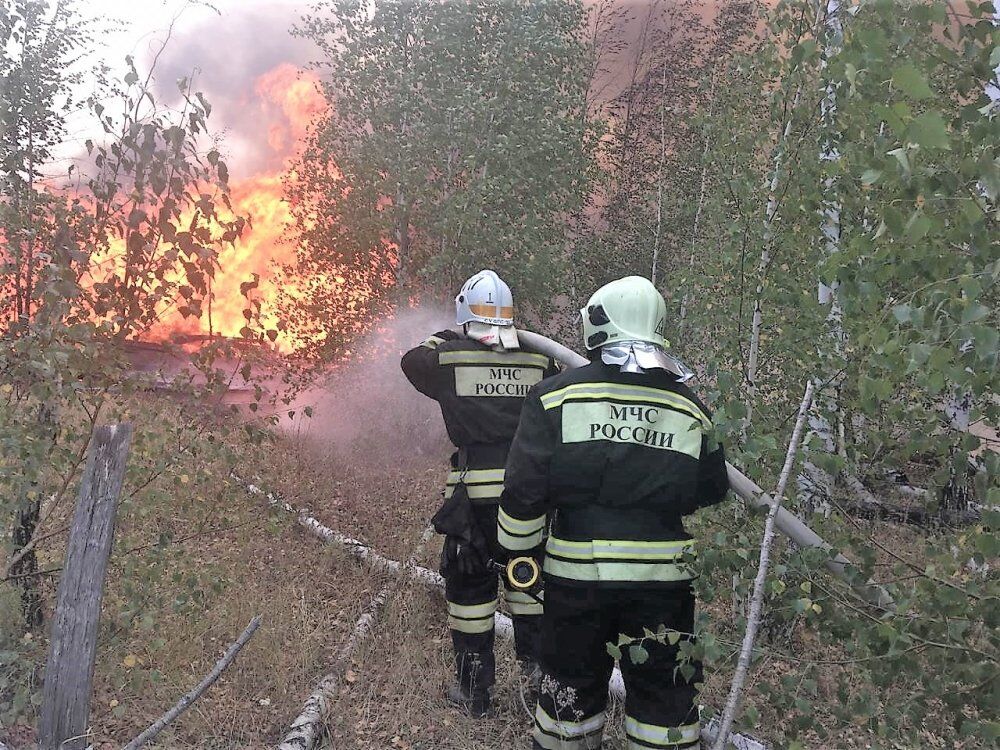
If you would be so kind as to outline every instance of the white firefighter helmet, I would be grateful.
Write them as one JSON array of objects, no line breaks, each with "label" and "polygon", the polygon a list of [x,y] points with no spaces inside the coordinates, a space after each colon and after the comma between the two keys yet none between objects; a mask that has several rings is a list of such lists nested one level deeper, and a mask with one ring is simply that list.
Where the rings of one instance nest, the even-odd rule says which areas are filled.
[{"label": "white firefighter helmet", "polygon": [[663,297],[648,279],[637,276],[629,276],[610,282],[595,292],[581,311],[585,344],[588,351],[621,341],[642,341],[661,347],[669,346],[664,337],[666,306]]},{"label": "white firefighter helmet", "polygon": [[466,281],[456,299],[456,324],[461,325],[472,323],[480,323],[492,326],[512,326],[514,313],[512,293],[508,285],[492,270],[483,270],[473,276]]}]

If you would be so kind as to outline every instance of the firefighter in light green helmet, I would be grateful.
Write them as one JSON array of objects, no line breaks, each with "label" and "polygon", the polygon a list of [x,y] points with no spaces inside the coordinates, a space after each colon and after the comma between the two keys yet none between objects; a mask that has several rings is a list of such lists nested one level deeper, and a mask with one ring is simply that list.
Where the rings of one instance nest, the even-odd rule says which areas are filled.
[{"label": "firefighter in light green helmet", "polygon": [[[695,603],[689,564],[695,544],[681,522],[687,513],[723,501],[728,489],[724,452],[714,437],[710,412],[685,384],[694,374],[669,353],[665,338],[666,306],[658,290],[644,277],[625,277],[600,288],[581,311],[584,337],[592,363],[538,383],[528,394],[506,466],[505,487],[498,516],[498,541],[512,556],[544,550],[545,603],[540,656],[543,675],[533,734],[533,747],[554,750],[580,750],[601,747],[612,658],[605,648],[622,634],[639,637],[662,626],[683,633],[693,632]],[[641,664],[623,658],[621,665],[627,693],[625,725],[629,750],[698,748],[700,732],[695,686],[701,679],[700,664],[687,676],[677,666],[678,644],[645,641],[649,657]]]}]

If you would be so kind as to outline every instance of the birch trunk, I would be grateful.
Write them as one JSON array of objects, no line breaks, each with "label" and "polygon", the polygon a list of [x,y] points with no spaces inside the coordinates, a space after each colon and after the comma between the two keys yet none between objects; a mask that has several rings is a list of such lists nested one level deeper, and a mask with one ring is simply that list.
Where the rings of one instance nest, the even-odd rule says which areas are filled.
[{"label": "birch trunk", "polygon": [[173,721],[192,706],[218,679],[221,675],[232,663],[242,649],[252,637],[261,624],[261,615],[253,618],[236,641],[232,644],[214,666],[212,670],[190,691],[186,694],[168,711],[139,735],[125,746],[122,750],[138,750],[157,736]]},{"label": "birch trunk", "polygon": [[809,381],[800,408],[776,491],[774,501],[766,517],[757,573],[755,579],[746,629],[734,677],[715,741],[712,750],[723,750],[731,731],[750,665],[754,644],[762,615],[765,587],[775,529],[775,521],[782,502],[787,483],[798,449],[806,415],[812,400],[814,384]]},{"label": "birch trunk", "polygon": [[[828,455],[837,452],[837,440],[831,419],[841,421],[838,375],[844,358],[843,312],[838,299],[836,280],[828,283],[821,279],[818,283],[818,302],[830,306],[825,323],[825,334],[818,345],[822,367],[815,380],[816,393],[809,417],[809,431],[806,441],[806,453],[818,450]],[[802,511],[806,516],[818,510],[828,510],[832,495],[833,477],[807,458],[797,479]],[[837,196],[837,181],[831,177],[824,181],[821,234],[826,254],[831,255],[840,252],[841,224],[841,205]],[[827,66],[830,59],[839,52],[843,39],[842,0],[818,0],[825,5],[823,68]],[[821,109],[823,135],[820,158],[823,163],[839,160],[835,137],[836,93],[833,84],[828,82]]]},{"label": "birch trunk", "polygon": [[666,74],[666,66],[663,64],[661,72],[660,130],[660,159],[657,180],[657,198],[656,221],[650,279],[652,284],[656,284],[663,230],[664,169],[666,161],[665,104],[662,97],[662,92],[665,88]]},{"label": "birch trunk", "polygon": [[[708,154],[711,141],[709,136],[706,132],[701,158],[702,166],[699,194],[692,231],[688,267],[692,273],[695,265],[697,241],[706,195],[708,172]],[[679,335],[683,335],[687,312],[690,302],[690,292],[686,290],[683,296],[679,313]],[[711,101],[709,115],[710,122],[714,114],[716,75],[714,67],[711,79],[709,96]]]},{"label": "birch trunk", "polygon": [[[331,671],[321,679],[314,691],[307,699],[301,712],[276,750],[313,750],[321,740],[326,731],[325,722],[330,713],[343,677],[354,655],[367,638],[392,593],[393,583],[386,583],[378,592],[365,612],[359,617],[351,634],[336,656]],[[428,527],[423,533],[420,541],[406,567],[411,571],[417,567],[416,563],[433,533],[433,527]]]},{"label": "birch trunk", "polygon": [[747,390],[745,401],[745,415],[742,430],[742,438],[745,443],[751,423],[754,404],[756,397],[760,339],[762,323],[762,310],[765,281],[771,260],[771,243],[773,239],[773,223],[778,207],[778,189],[785,149],[792,129],[792,121],[801,97],[801,87],[798,87],[793,97],[793,101],[775,148],[772,174],[769,183],[769,193],[765,213],[763,229],[763,246],[758,266],[758,278],[755,294],[750,343],[746,376]]}]

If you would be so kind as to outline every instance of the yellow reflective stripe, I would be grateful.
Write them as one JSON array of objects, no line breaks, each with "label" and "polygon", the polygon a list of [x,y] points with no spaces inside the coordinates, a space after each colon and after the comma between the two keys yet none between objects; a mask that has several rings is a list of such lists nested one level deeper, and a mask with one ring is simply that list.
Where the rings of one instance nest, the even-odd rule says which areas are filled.
[{"label": "yellow reflective stripe", "polygon": [[642,723],[626,714],[625,721],[626,733],[632,738],[648,743],[666,747],[673,745],[688,744],[699,740],[701,727],[699,721],[686,725],[675,727],[669,727]]},{"label": "yellow reflective stripe", "polygon": [[541,603],[533,601],[529,603],[510,602],[508,606],[512,615],[521,616],[541,616],[543,613],[543,607]]},{"label": "yellow reflective stripe", "polygon": [[601,746],[601,736],[587,737],[576,739],[569,739],[556,737],[546,734],[536,725],[533,730],[532,736],[538,746],[546,750],[599,750]]},{"label": "yellow reflective stripe", "polygon": [[549,359],[544,355],[524,352],[514,353],[500,353],[489,351],[450,351],[439,354],[439,363],[443,365],[450,364],[492,364],[498,366],[520,365],[525,366],[536,366],[543,369],[548,367]]},{"label": "yellow reflective stripe", "polygon": [[421,346],[431,349],[435,349],[442,343],[444,343],[445,339],[435,336],[431,336],[421,343]]},{"label": "yellow reflective stripe", "polygon": [[[521,592],[509,590],[505,590],[505,600],[511,613],[515,615],[541,615],[543,612],[543,605],[528,594]],[[539,591],[538,598],[543,598],[542,593]]]},{"label": "yellow reflective stripe", "polygon": [[531,519],[524,520],[516,518],[510,515],[501,507],[498,513],[498,523],[506,530],[513,534],[530,534],[542,529],[544,529],[546,516],[542,515]]},{"label": "yellow reflective stripe", "polygon": [[448,624],[451,629],[461,632],[471,634],[479,634],[488,632],[494,628],[494,617],[466,620],[449,616],[448,619]]},{"label": "yellow reflective stripe", "polygon": [[456,617],[471,619],[472,618],[493,617],[500,599],[496,598],[490,602],[473,605],[462,605],[451,602],[447,602],[449,614]]},{"label": "yellow reflective stripe", "polygon": [[[483,484],[481,485],[466,485],[466,490],[470,499],[474,500],[479,499],[497,499],[502,495],[504,484]],[[455,485],[446,486],[444,495],[446,499],[451,497],[454,493]]]},{"label": "yellow reflective stripe", "polygon": [[475,315],[491,318],[512,319],[514,314],[514,306],[503,306],[492,304],[481,304],[469,304],[469,310]]},{"label": "yellow reflective stripe", "polygon": [[605,713],[603,712],[579,721],[573,721],[566,719],[554,719],[538,704],[536,708],[535,719],[536,725],[546,731],[569,739],[581,737],[603,729],[605,722]]},{"label": "yellow reflective stripe", "polygon": [[695,403],[684,397],[664,390],[645,386],[639,386],[602,382],[572,384],[563,388],[544,394],[539,398],[545,410],[561,406],[566,400],[606,398],[629,401],[639,401],[669,405],[686,412],[701,422],[708,429],[711,425],[710,420]]},{"label": "yellow reflective stripe", "polygon": [[544,573],[571,580],[598,582],[669,582],[691,580],[696,576],[686,563],[644,562],[571,562],[546,556],[543,567]]},{"label": "yellow reflective stripe", "polygon": [[[524,603],[537,603],[533,597],[527,593],[509,589],[505,591],[505,599],[508,604],[517,602]],[[544,599],[544,592],[541,591],[536,594],[540,599]]]},{"label": "yellow reflective stripe", "polygon": [[557,720],[548,715],[539,703],[536,709],[533,737],[538,744],[547,750],[598,750],[601,746],[605,716],[604,712],[580,721]]},{"label": "yellow reflective stripe", "polygon": [[508,550],[515,551],[523,551],[531,549],[541,544],[544,537],[544,529],[540,529],[528,535],[514,535],[509,533],[502,525],[498,524],[497,529],[497,538],[501,546]]},{"label": "yellow reflective stripe", "polygon": [[459,470],[453,470],[449,472],[447,479],[447,484],[457,484],[460,480],[467,484],[504,482],[505,477],[505,469],[484,469],[468,470],[464,472],[464,479],[463,472]]},{"label": "yellow reflective stripe", "polygon": [[612,560],[616,559],[661,561],[676,560],[688,553],[694,553],[695,540],[647,541],[613,540],[571,541],[550,536],[546,545],[546,551],[559,556],[588,561],[608,559]]}]

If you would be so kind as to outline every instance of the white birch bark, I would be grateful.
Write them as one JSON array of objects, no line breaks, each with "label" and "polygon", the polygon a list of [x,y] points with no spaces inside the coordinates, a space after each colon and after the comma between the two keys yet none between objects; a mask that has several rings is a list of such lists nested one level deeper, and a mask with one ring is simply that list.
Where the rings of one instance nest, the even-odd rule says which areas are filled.
[{"label": "white birch bark", "polygon": [[[805,443],[807,456],[797,480],[802,510],[807,515],[818,510],[828,511],[834,479],[807,457],[810,450],[831,454],[837,451],[836,433],[830,419],[840,420],[839,385],[835,376],[843,359],[844,339],[843,312],[838,299],[836,282],[827,283],[821,278],[818,283],[818,302],[829,307],[825,325],[826,331],[818,346],[821,360],[824,364],[815,379],[816,392],[809,418],[809,431]],[[825,251],[829,256],[840,251],[841,221],[841,206],[837,193],[837,184],[833,178],[827,178],[823,185],[822,219],[821,232]],[[843,39],[842,15],[845,10],[841,0],[818,0],[825,5],[823,68],[840,49]],[[836,161],[839,157],[834,134],[836,111],[836,94],[833,84],[828,84],[821,108],[823,136],[820,157],[821,162]]]},{"label": "white birch bark", "polygon": [[[695,265],[697,240],[699,235],[700,224],[706,197],[708,172],[708,154],[711,142],[709,135],[706,132],[702,153],[702,167],[699,194],[692,231],[689,255],[689,271],[693,271]],[[691,298],[690,291],[686,290],[682,298],[679,314],[679,332],[683,333],[687,312]],[[713,67],[709,94],[710,102],[709,121],[713,119],[715,102],[716,71]]]},{"label": "white birch bark", "polygon": [[239,637],[227,650],[201,682],[185,695],[168,711],[139,735],[125,746],[122,750],[137,750],[156,737],[167,726],[196,702],[231,664],[242,649],[255,633],[261,624],[261,615],[252,619]]},{"label": "white birch bark", "polygon": [[758,277],[755,294],[750,343],[746,376],[747,386],[744,422],[742,428],[742,437],[745,442],[752,420],[753,408],[756,397],[760,339],[762,324],[762,310],[765,279],[771,263],[771,242],[773,238],[773,223],[778,207],[778,187],[780,183],[785,149],[791,133],[793,118],[801,97],[801,86],[794,93],[792,104],[775,148],[772,173],[769,183],[768,201],[765,210],[762,241],[763,246],[758,266]]},{"label": "white birch bark", "polygon": [[757,573],[755,579],[746,629],[734,677],[720,723],[720,728],[712,750],[723,750],[731,731],[750,665],[755,640],[762,616],[765,587],[775,529],[775,521],[782,502],[787,483],[798,449],[807,412],[812,400],[814,383],[809,380],[799,411],[775,494],[774,502],[767,514],[761,546]]},{"label": "white birch bark", "polygon": [[652,284],[656,285],[663,230],[664,170],[666,159],[666,141],[665,136],[666,108],[662,93],[665,88],[666,74],[666,65],[662,65],[661,75],[660,118],[660,158],[657,179],[657,196],[656,221],[650,278]]},{"label": "white birch bark", "polygon": [[[313,750],[322,739],[326,731],[326,721],[345,673],[354,655],[368,637],[393,589],[392,583],[386,583],[378,592],[367,609],[357,620],[350,636],[338,652],[330,672],[323,677],[305,702],[302,710],[276,750]],[[411,574],[418,567],[416,563],[434,532],[429,525],[423,533],[419,542],[405,568]]]}]

